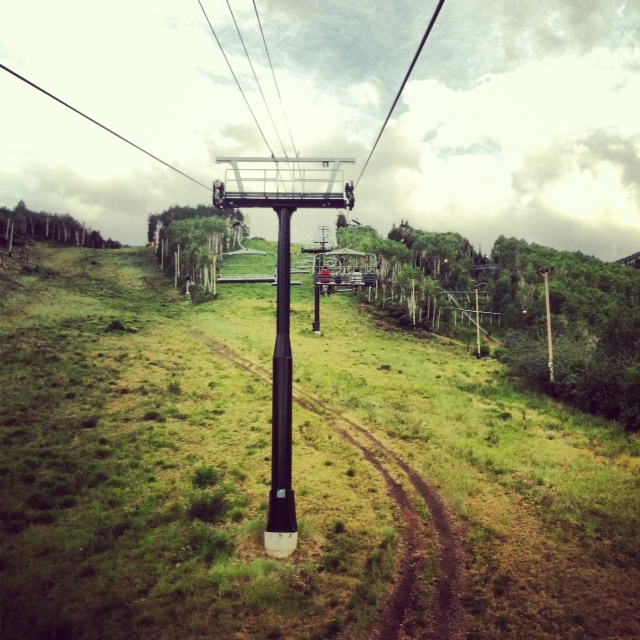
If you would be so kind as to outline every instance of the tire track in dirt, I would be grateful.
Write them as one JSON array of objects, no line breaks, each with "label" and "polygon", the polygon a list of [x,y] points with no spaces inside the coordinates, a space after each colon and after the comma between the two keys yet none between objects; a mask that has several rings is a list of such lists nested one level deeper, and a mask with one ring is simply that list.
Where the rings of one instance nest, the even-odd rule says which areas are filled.
[{"label": "tire track in dirt", "polygon": [[[439,640],[461,640],[466,637],[462,600],[466,588],[464,576],[465,552],[460,534],[455,527],[444,502],[434,488],[430,485],[399,455],[364,427],[338,411],[310,392],[293,385],[293,400],[300,406],[329,420],[335,431],[347,442],[361,451],[366,460],[383,476],[390,494],[402,513],[406,526],[402,541],[399,576],[380,619],[377,635],[379,640],[403,640],[423,638],[433,638]],[[426,566],[425,547],[429,532],[419,515],[411,497],[399,482],[395,480],[388,469],[390,465],[402,471],[418,494],[425,502],[431,514],[431,527],[437,534],[440,550],[436,595],[432,612],[433,620],[430,630],[423,628],[417,621],[420,592],[426,588],[424,581]],[[216,354],[230,361],[267,384],[272,385],[271,372],[224,345],[198,333],[196,338]]]}]

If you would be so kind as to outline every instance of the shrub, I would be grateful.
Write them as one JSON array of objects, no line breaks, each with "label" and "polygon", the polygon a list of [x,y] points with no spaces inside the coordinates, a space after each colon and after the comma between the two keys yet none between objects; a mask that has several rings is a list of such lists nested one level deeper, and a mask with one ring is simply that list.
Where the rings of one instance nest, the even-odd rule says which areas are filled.
[{"label": "shrub", "polygon": [[626,429],[630,431],[640,431],[640,365],[627,369],[622,379],[622,399],[621,397],[622,413],[621,418]]},{"label": "shrub", "polygon": [[220,479],[220,472],[212,466],[206,465],[196,469],[196,470],[192,479],[192,484],[197,487],[203,489],[207,487],[216,485]]},{"label": "shrub", "polygon": [[182,391],[181,386],[179,380],[175,379],[172,379],[169,383],[167,387],[168,392],[174,395],[181,395]]},{"label": "shrub", "polygon": [[106,445],[101,445],[95,448],[95,456],[102,459],[109,457],[111,455],[112,451],[111,447],[110,447]]},{"label": "shrub", "polygon": [[243,519],[245,514],[243,509],[238,506],[236,506],[231,509],[231,511],[229,515],[232,522],[238,522]]},{"label": "shrub", "polygon": [[56,507],[55,501],[48,492],[40,491],[36,491],[29,496],[26,502],[29,507],[41,511],[50,510]]},{"label": "shrub", "polygon": [[82,420],[81,425],[82,428],[87,429],[95,428],[98,424],[99,416],[95,415],[93,415]]},{"label": "shrub", "polygon": [[199,519],[205,522],[219,522],[224,519],[229,509],[229,502],[226,495],[228,493],[224,487],[220,487],[214,491],[204,490],[192,492],[189,498],[188,515],[193,519]]},{"label": "shrub", "polygon": [[196,289],[195,285],[192,285],[191,289],[191,300],[194,305],[198,305],[213,301],[215,300],[217,296],[210,292],[206,292],[200,289]]},{"label": "shrub", "polygon": [[342,566],[344,558],[344,552],[337,550],[331,550],[326,553],[322,560],[321,566],[321,570],[332,572],[339,572],[342,570]]},{"label": "shrub", "polygon": [[151,421],[153,420],[161,422],[165,420],[158,410],[148,410],[143,416],[143,420],[147,421]]},{"label": "shrub", "polygon": [[507,354],[507,350],[503,347],[498,347],[494,349],[493,354],[493,358],[501,362],[505,362]]},{"label": "shrub", "polygon": [[193,551],[207,562],[212,563],[224,558],[229,557],[233,554],[234,544],[231,534],[227,531],[214,529],[202,523],[198,523],[193,526],[190,537],[190,546]]},{"label": "shrub", "polygon": [[105,327],[104,332],[125,332],[127,329],[125,325],[121,321],[117,320],[114,320]]}]

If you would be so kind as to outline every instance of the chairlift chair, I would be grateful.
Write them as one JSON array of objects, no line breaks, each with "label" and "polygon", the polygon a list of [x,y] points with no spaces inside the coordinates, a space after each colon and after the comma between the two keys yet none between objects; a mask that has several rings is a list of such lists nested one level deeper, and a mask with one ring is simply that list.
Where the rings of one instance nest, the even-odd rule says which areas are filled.
[{"label": "chairlift chair", "polygon": [[[267,252],[242,247],[241,249],[221,254],[221,267],[220,272],[217,278],[217,282],[221,284],[240,283],[268,283],[272,284],[276,282],[276,265],[277,255],[273,252]],[[269,268],[269,273],[267,273],[256,270],[257,264],[254,259],[259,256],[274,256],[273,264]],[[248,260],[242,260],[242,258],[248,258]]]},{"label": "chairlift chair", "polygon": [[[331,251],[316,255],[314,270],[314,284],[320,284],[319,273],[327,267],[332,273],[332,285],[336,291],[352,291],[354,287],[367,286],[375,286],[377,279],[376,272],[377,260],[375,255],[346,248]],[[354,272],[359,272],[361,276],[354,279]]]}]

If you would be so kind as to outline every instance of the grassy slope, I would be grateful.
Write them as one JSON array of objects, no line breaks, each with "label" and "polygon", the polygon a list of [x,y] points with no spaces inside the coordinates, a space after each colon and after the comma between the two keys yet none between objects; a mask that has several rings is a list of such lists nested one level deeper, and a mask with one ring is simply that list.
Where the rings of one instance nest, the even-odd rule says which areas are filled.
[{"label": "grassy slope", "polygon": [[[204,329],[202,310],[178,299],[156,270],[149,251],[95,252],[41,248],[30,264],[39,268],[28,276],[16,271],[12,278],[20,285],[2,313],[1,385],[4,410],[0,422],[3,456],[0,466],[0,638],[125,638],[276,637],[299,638],[324,637],[329,630],[343,628],[350,637],[364,637],[380,595],[392,575],[397,518],[380,480],[355,452],[342,448],[317,415],[300,416],[306,437],[296,445],[296,455],[309,480],[295,487],[305,507],[299,513],[300,551],[290,563],[266,560],[262,547],[270,474],[270,388],[229,363],[214,357],[193,332]],[[360,583],[370,584],[364,602],[352,596]],[[104,331],[116,319],[131,331]],[[369,568],[372,554],[376,559],[376,576]]]},{"label": "grassy slope", "polygon": [[[244,372],[211,355],[200,337],[212,337],[270,367],[275,331],[275,289],[267,285],[220,287],[220,301],[195,307],[176,299],[154,269],[150,254],[143,251],[91,252],[41,248],[38,273],[15,275],[3,313],[1,386],[4,408],[0,426],[4,454],[0,467],[1,526],[0,637],[46,637],[81,628],[86,637],[130,638],[181,637],[321,637],[337,627],[349,637],[365,637],[378,594],[390,576],[396,518],[380,480],[358,454],[341,444],[318,417],[294,407],[294,486],[298,495],[300,550],[290,562],[274,563],[264,559],[260,544],[269,480],[270,389]],[[640,443],[610,426],[516,389],[497,363],[466,358],[463,346],[449,341],[419,342],[403,334],[380,331],[349,295],[322,299],[322,337],[312,334],[313,295],[308,286],[292,289],[292,340],[295,381],[354,417],[395,448],[443,492],[453,511],[468,524],[470,591],[467,601],[471,638],[639,637],[640,625],[634,599],[640,588],[638,569]],[[225,513],[211,512],[209,524],[189,515],[222,485],[229,500]],[[219,470],[219,484],[202,492],[191,481],[205,464]],[[363,582],[377,585],[362,601],[353,601],[354,587]],[[104,332],[114,317],[138,332]],[[371,560],[383,546],[382,569],[371,576]],[[336,520],[346,523],[348,536],[337,532]]]},{"label": "grassy slope", "polygon": [[[406,334],[380,331],[349,295],[322,299],[322,338],[310,333],[313,305],[309,288],[293,290],[292,335],[295,380],[353,416],[407,457],[427,478],[439,487],[455,511],[468,522],[473,561],[470,567],[471,589],[467,603],[473,637],[634,637],[640,635],[640,620],[634,602],[640,586],[639,564],[640,556],[640,443],[637,437],[625,435],[614,425],[565,408],[549,400],[518,389],[497,362],[466,357],[464,345],[445,340],[419,343]],[[240,289],[224,289],[223,296],[232,303],[201,319],[232,346],[268,363],[273,335],[268,330],[275,310],[273,298],[265,291],[259,304]]]}]

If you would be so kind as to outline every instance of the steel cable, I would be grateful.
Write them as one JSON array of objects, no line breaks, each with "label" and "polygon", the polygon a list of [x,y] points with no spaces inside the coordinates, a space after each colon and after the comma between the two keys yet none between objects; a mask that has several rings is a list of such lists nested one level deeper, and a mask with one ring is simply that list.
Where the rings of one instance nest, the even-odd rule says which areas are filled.
[{"label": "steel cable", "polygon": [[130,145],[169,168],[211,192],[212,188],[202,183],[161,159],[109,128],[49,92],[4,65],[0,63],[0,67],[17,78],[73,111]]},{"label": "steel cable", "polygon": [[358,185],[366,169],[387,124],[398,102],[400,97],[427,40],[436,21],[445,0],[439,0],[438,4],[433,14],[425,33],[402,83],[389,112],[378,135],[371,151],[356,183],[354,189]]}]

